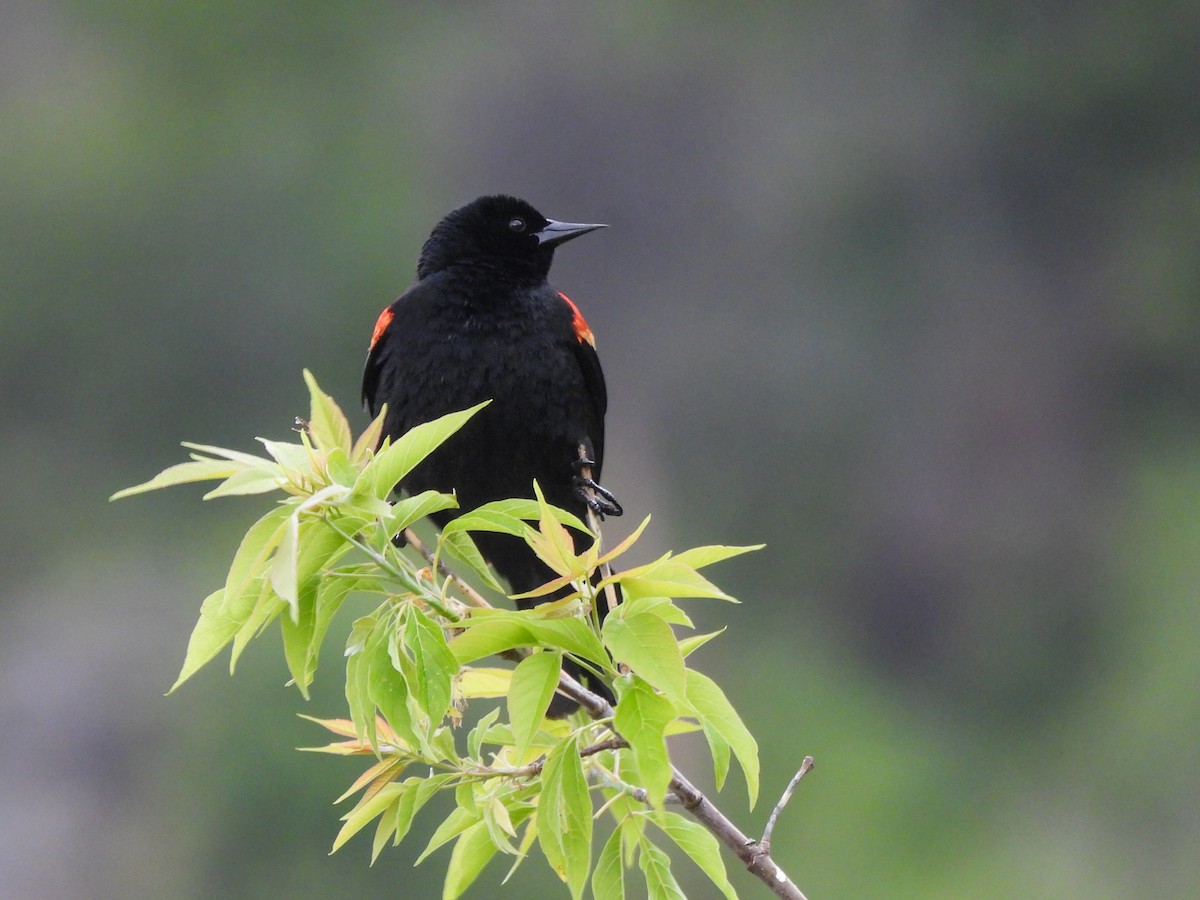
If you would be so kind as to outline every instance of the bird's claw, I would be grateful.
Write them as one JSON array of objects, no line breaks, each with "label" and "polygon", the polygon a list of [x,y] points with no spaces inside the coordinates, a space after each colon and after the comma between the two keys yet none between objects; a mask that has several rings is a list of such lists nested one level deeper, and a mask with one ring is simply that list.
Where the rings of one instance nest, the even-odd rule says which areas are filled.
[{"label": "bird's claw", "polygon": [[577,494],[591,510],[603,518],[605,516],[619,516],[623,515],[623,509],[612,493],[589,477],[578,475],[575,479],[575,486]]}]

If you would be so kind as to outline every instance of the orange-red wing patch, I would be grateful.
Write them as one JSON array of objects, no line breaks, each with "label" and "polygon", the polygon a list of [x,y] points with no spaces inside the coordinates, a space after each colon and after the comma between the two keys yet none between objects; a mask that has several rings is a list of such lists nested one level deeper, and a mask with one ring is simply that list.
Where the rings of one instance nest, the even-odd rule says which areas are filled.
[{"label": "orange-red wing patch", "polygon": [[581,342],[585,341],[595,347],[595,338],[589,326],[578,308],[573,301],[562,292],[558,292],[558,296],[569,306],[573,314],[573,329],[577,339]]},{"label": "orange-red wing patch", "polygon": [[369,350],[373,349],[376,344],[382,336],[391,322],[394,314],[390,307],[384,310],[377,319],[372,336]]}]

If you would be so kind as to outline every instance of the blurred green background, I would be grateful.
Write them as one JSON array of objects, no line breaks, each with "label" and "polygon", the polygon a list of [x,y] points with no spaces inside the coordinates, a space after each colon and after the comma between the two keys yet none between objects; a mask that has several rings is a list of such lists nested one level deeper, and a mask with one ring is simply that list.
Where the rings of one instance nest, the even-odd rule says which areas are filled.
[{"label": "blurred green background", "polygon": [[[293,751],[325,736],[295,713],[341,714],[336,649],[312,703],[290,690],[273,632],[249,651],[233,680],[219,662],[167,700],[200,600],[215,584],[262,498],[201,504],[194,489],[107,504],[106,496],[182,458],[182,439],[253,449],[253,436],[284,437],[305,406],[302,366],[354,411],[361,363],[377,312],[410,283],[420,243],[441,214],[483,192],[512,191],[558,219],[610,222],[610,230],[559,252],[554,280],[583,307],[598,338],[611,393],[605,479],[628,510],[612,538],[653,512],[642,556],[695,544],[768,542],[768,550],[712,572],[745,606],[696,605],[701,628],[730,627],[696,662],[724,686],[762,743],[765,800],[749,814],[735,775],[720,804],[754,834],[805,753],[818,758],[775,833],[775,853],[811,898],[1184,897],[1200,882],[1200,252],[1200,7],[1193,3],[526,3],[368,4],[7,0],[0,9],[0,428],[6,475],[0,534],[0,894],[6,898],[436,897],[447,852],[413,870],[418,840],[368,866],[369,838],[327,857],[341,811],[331,806],[358,764]],[[472,897],[565,893],[532,863],[501,889],[495,862]],[[712,894],[682,861],[675,868],[694,898]],[[708,763],[687,745],[685,766],[700,777]]]}]

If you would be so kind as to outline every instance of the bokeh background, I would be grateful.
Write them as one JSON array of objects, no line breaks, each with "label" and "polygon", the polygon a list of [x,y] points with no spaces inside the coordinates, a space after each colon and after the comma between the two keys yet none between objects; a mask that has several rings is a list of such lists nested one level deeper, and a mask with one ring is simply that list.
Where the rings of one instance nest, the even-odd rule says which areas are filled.
[{"label": "bokeh background", "polygon": [[[699,604],[699,625],[729,630],[696,661],[724,685],[762,743],[765,800],[749,814],[735,774],[720,804],[754,834],[805,753],[818,759],[776,831],[775,853],[811,898],[1184,897],[1200,882],[1200,210],[1200,6],[1190,2],[737,4],[668,2],[372,4],[7,0],[0,8],[0,436],[5,474],[0,535],[0,894],[6,898],[436,897],[447,852],[413,870],[418,840],[368,866],[369,838],[327,857],[340,811],[331,806],[357,764],[293,751],[325,736],[295,713],[341,714],[335,635],[322,688],[307,705],[289,688],[274,633],[250,649],[232,680],[219,662],[167,699],[200,599],[213,587],[262,498],[200,504],[198,488],[107,504],[106,496],[182,458],[184,438],[253,450],[253,436],[284,437],[305,406],[302,366],[354,411],[361,363],[376,313],[411,281],[420,242],[443,212],[484,192],[516,192],[558,219],[610,222],[611,229],[559,251],[554,280],[583,307],[598,338],[611,393],[605,481],[629,510],[613,537],[653,512],[642,555],[699,544],[768,542],[764,552],[713,571],[745,605]],[[494,862],[472,897],[565,893],[533,862],[502,889]],[[682,861],[674,867],[693,897],[712,895]]]}]

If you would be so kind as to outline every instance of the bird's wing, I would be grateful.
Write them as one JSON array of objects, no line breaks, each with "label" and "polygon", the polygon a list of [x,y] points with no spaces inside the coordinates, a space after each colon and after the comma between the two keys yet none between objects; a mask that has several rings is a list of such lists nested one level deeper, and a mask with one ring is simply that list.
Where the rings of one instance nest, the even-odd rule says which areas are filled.
[{"label": "bird's wing", "polygon": [[588,436],[592,442],[593,458],[596,464],[593,471],[595,477],[599,478],[604,448],[604,419],[607,408],[607,395],[605,381],[596,349],[594,335],[577,306],[563,292],[558,292],[558,296],[568,307],[572,315],[571,324],[573,335],[572,349],[583,376],[587,397],[591,400],[592,409],[587,411],[589,422]]}]

